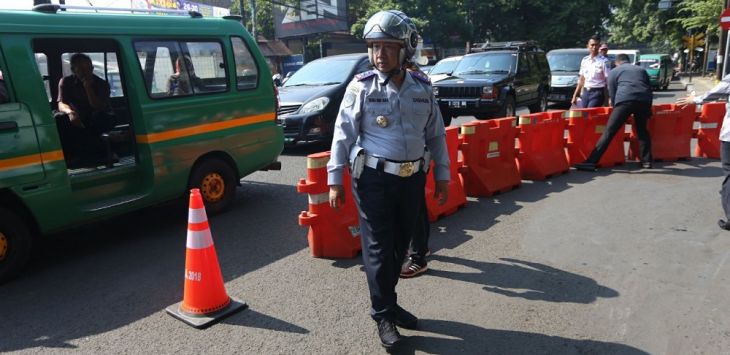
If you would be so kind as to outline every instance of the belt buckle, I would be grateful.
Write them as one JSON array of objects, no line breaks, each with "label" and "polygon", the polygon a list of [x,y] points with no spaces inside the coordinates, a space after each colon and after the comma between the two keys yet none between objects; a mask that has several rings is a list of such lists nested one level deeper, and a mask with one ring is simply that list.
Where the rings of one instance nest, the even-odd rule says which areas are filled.
[{"label": "belt buckle", "polygon": [[407,163],[402,163],[400,164],[399,175],[401,177],[408,177],[414,174],[415,166],[414,162],[405,162]]}]

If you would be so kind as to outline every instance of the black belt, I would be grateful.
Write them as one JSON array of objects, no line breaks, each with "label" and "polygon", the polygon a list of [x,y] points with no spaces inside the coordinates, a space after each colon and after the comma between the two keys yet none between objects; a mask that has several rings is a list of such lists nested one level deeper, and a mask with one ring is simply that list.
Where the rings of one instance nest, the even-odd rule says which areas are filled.
[{"label": "black belt", "polygon": [[598,87],[600,88],[585,88],[585,90],[590,91],[596,91],[601,90],[601,91],[605,89],[602,87]]}]

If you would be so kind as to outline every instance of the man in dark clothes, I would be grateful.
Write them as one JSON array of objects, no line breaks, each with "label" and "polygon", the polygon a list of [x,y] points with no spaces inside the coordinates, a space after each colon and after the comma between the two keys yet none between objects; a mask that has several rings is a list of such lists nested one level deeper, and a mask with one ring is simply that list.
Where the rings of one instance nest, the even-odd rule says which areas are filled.
[{"label": "man in dark clothes", "polygon": [[628,56],[620,53],[616,58],[616,68],[612,70],[608,76],[608,89],[613,109],[608,121],[606,129],[599,139],[594,149],[586,161],[575,166],[578,170],[596,171],[596,165],[608,147],[612,139],[631,114],[635,115],[634,120],[639,140],[641,168],[652,168],[651,142],[646,123],[652,114],[652,102],[653,98],[649,78],[645,70],[640,67],[629,64]]},{"label": "man in dark clothes", "polygon": [[65,154],[86,160],[98,159],[104,156],[105,150],[100,135],[114,127],[114,119],[109,98],[110,94],[110,87],[106,81],[93,74],[93,65],[90,57],[81,53],[75,53],[70,59],[72,75],[62,78],[59,83],[58,102],[58,109],[61,114],[58,122]]}]

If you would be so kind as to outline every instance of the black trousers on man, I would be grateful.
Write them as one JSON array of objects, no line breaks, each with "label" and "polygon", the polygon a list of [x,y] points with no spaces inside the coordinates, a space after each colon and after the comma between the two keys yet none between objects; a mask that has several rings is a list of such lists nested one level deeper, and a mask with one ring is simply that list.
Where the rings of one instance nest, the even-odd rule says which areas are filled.
[{"label": "black trousers on man", "polygon": [[420,210],[420,215],[419,219],[420,221],[413,230],[414,232],[412,236],[408,253],[408,257],[416,257],[421,259],[425,258],[429,251],[430,227],[430,222],[428,218],[428,212],[425,199],[425,194],[422,202],[422,206]]},{"label": "black trousers on man", "polygon": [[397,303],[395,288],[398,282],[401,268],[414,228],[421,223],[419,219],[425,184],[425,173],[421,171],[409,177],[401,177],[371,168],[365,167],[359,178],[353,180],[353,191],[358,206],[362,246],[362,256],[371,298],[371,315],[374,320],[387,319],[394,320]]},{"label": "black trousers on man", "polygon": [[640,162],[652,162],[651,149],[651,141],[649,133],[647,129],[647,122],[652,114],[651,102],[629,101],[619,102],[614,108],[608,120],[607,127],[599,139],[594,149],[586,161],[586,163],[597,164],[607,149],[615,135],[619,131],[630,115],[634,114],[634,123],[638,135],[640,155]]}]

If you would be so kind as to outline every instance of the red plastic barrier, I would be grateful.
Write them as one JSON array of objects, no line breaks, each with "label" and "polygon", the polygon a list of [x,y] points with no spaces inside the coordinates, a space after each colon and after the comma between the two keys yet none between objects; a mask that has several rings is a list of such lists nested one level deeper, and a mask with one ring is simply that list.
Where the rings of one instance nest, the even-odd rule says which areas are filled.
[{"label": "red plastic barrier", "polygon": [[[673,161],[681,159],[689,159],[691,156],[691,143],[696,106],[692,104],[682,108],[674,104],[653,105],[653,116],[648,121],[647,127],[651,138],[652,150],[653,159],[663,161]],[[639,153],[638,138],[635,125],[632,125],[632,133],[630,139],[629,159],[639,159]]]},{"label": "red plastic barrier", "polygon": [[521,176],[517,166],[515,154],[515,141],[518,131],[515,126],[516,118],[506,118],[494,119],[486,121],[472,121],[461,126],[461,147],[463,162],[459,170],[464,182],[464,190],[468,196],[477,197],[484,197],[491,196],[497,193],[509,191],[520,186],[521,182]]},{"label": "red plastic barrier", "polygon": [[564,139],[565,121],[561,118],[555,118],[555,116],[562,117],[562,111],[536,113],[519,117],[518,156],[518,167],[523,179],[534,180],[542,180],[557,174],[569,171],[569,166],[564,147]]},{"label": "red plastic barrier", "polygon": [[719,136],[726,110],[725,103],[707,103],[702,106],[702,110],[699,116],[700,126],[697,135],[697,144],[695,150],[695,155],[700,157],[720,159],[720,143]]},{"label": "red plastic barrier", "polygon": [[354,198],[351,192],[351,179],[348,169],[344,169],[343,183],[345,194],[345,205],[337,210],[331,208],[329,204],[329,188],[327,182],[327,172],[326,165],[330,156],[329,152],[310,154],[307,158],[307,179],[301,179],[297,185],[297,192],[302,193],[307,193],[309,200],[309,210],[301,212],[299,216],[299,224],[303,226],[309,226],[308,239],[311,255],[315,257],[348,258],[355,257],[361,249],[359,223]]},{"label": "red plastic barrier", "polygon": [[[563,116],[568,120],[568,136],[566,144],[570,165],[574,165],[585,161],[594,149],[597,142],[606,128],[611,111],[611,107],[597,107],[593,108],[577,109],[565,112]],[[625,125],[622,125],[598,163],[598,167],[606,167],[618,165],[625,163],[624,138]]]},{"label": "red plastic barrier", "polygon": [[458,156],[459,142],[458,131],[460,127],[450,127],[446,129],[446,140],[450,162],[450,178],[448,192],[448,199],[444,205],[439,205],[438,200],[433,198],[435,184],[433,174],[433,168],[434,164],[432,163],[426,180],[425,193],[429,221],[434,222],[440,217],[450,215],[454,213],[467,203],[463,182],[458,172],[459,168]]}]

